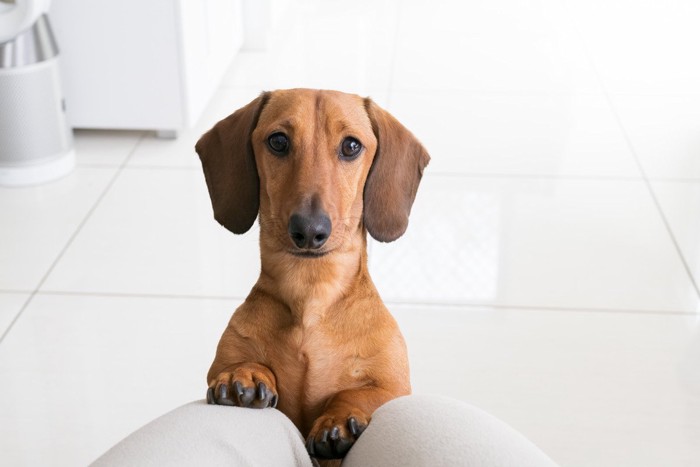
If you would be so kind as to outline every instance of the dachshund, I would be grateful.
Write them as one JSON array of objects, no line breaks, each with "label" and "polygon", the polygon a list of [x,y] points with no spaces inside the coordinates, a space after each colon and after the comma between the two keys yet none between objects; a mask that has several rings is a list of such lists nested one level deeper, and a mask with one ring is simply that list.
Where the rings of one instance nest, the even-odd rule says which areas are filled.
[{"label": "dachshund", "polygon": [[382,301],[367,271],[367,231],[377,241],[390,242],[404,234],[421,177],[430,157],[419,141],[398,121],[369,98],[328,90],[293,89],[266,92],[218,123],[201,137],[194,148],[200,157],[216,221],[237,235],[249,230],[259,215],[261,262],[260,277],[243,303],[234,313],[221,338],[207,378],[207,402],[213,404],[256,408],[275,407],[289,417],[306,438],[308,454],[318,459],[341,459],[367,426],[375,409],[388,401],[411,392],[406,345],[398,327]]}]

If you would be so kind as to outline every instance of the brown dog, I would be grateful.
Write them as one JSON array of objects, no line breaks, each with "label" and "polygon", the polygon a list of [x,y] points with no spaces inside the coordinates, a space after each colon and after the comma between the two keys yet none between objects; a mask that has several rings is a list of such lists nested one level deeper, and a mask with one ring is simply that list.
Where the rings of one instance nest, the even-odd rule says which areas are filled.
[{"label": "brown dog", "polygon": [[405,343],[396,323],[382,302],[367,271],[367,230],[378,241],[389,242],[401,236],[407,227],[409,213],[425,166],[430,157],[412,134],[370,99],[332,91],[298,89],[267,92],[215,125],[195,146],[201,159],[216,219],[226,228],[238,234],[248,231],[259,214],[262,273],[249,295],[233,316],[219,343],[216,356],[208,374],[208,403],[259,408],[277,406],[307,437],[308,453],[318,458],[342,458],[369,422],[374,410],[391,399],[410,393],[409,371]]}]

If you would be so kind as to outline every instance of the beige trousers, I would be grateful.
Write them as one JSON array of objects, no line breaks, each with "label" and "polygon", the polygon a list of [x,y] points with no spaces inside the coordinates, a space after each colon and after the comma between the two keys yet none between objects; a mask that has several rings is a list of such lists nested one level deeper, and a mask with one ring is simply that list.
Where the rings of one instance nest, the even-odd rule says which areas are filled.
[{"label": "beige trousers", "polygon": [[[496,418],[463,402],[442,397],[413,395],[390,401],[375,412],[370,424],[354,445],[343,462],[343,467],[399,466],[406,467],[433,466],[526,467],[556,467],[555,463],[522,435]],[[207,405],[203,400],[185,405],[153,421],[135,432],[113,447],[95,462],[94,466],[246,466],[257,467],[312,466],[313,462],[306,452],[303,437],[288,418],[275,409],[245,409],[234,407]]]}]

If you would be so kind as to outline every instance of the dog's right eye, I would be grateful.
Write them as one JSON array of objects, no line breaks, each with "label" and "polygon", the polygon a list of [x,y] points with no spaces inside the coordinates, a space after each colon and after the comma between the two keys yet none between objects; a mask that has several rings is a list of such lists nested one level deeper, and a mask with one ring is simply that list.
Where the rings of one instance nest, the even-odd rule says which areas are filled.
[{"label": "dog's right eye", "polygon": [[275,133],[268,137],[267,143],[269,147],[272,151],[278,155],[284,155],[288,152],[289,146],[289,141],[287,137],[284,133]]}]

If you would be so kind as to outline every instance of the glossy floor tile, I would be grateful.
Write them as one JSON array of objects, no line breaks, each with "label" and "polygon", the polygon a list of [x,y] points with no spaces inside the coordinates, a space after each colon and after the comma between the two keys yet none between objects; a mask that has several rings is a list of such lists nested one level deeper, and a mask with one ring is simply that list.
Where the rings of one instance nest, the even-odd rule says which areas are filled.
[{"label": "glossy floor tile", "polygon": [[0,336],[4,335],[14,319],[19,313],[31,294],[26,293],[26,294],[0,292]]},{"label": "glossy floor tile", "polygon": [[700,40],[700,31],[697,27],[697,20],[700,16],[700,4],[692,0],[677,0],[670,2],[639,2],[632,0],[596,0],[590,1],[564,0],[572,19],[586,44],[593,62],[607,89],[612,93],[639,95],[700,94],[700,89],[697,84],[700,79],[700,63],[689,56],[690,48]]},{"label": "glossy floor tile", "polygon": [[31,291],[35,289],[101,195],[114,175],[116,169],[77,168],[73,173],[59,180],[42,185],[24,188],[0,188],[0,217],[2,224],[0,232],[0,290],[14,290]]},{"label": "glossy floor tile", "polygon": [[85,166],[98,167],[109,166],[118,167],[125,163],[128,158],[138,145],[140,140],[145,136],[145,132],[135,131],[117,131],[95,130],[76,130],[74,133],[74,143],[78,166]]},{"label": "glossy floor tile", "polygon": [[38,295],[33,300],[0,347],[0,441],[2,465],[86,465],[128,434],[155,417],[189,401],[203,398],[206,392],[206,373],[213,358],[218,340],[237,303],[223,300],[191,300]]},{"label": "glossy floor tile", "polygon": [[125,169],[42,286],[42,290],[76,292],[239,297],[245,298],[259,275],[259,258],[257,224],[245,235],[235,236],[223,228],[214,220],[203,174],[200,170],[186,169]]},{"label": "glossy floor tile", "polygon": [[520,175],[623,177],[640,178],[641,173],[616,119],[603,95],[504,96],[476,95],[467,93],[405,92],[392,93],[390,111],[405,125],[410,128],[429,150],[432,158],[427,172],[453,174],[497,174]]},{"label": "glossy floor tile", "polygon": [[693,312],[698,309],[698,296],[644,182],[629,181],[525,179],[435,176],[425,178],[414,205],[407,233],[394,243],[373,245],[369,268],[384,300],[423,303],[473,303],[506,306],[548,307]]},{"label": "glossy floor tile", "polygon": [[700,209],[700,181],[694,182],[659,182],[653,182],[653,190],[686,263],[695,280],[696,285],[700,288],[700,217],[698,213]]},{"label": "glossy floor tile", "polygon": [[[534,2],[530,5],[521,5],[520,9],[529,12],[518,16],[518,7],[498,5],[493,2],[462,2],[452,1],[434,3],[428,9],[423,1],[414,6],[402,4],[401,19],[397,35],[392,86],[397,90],[436,90],[515,94],[568,94],[600,92],[600,84],[583,45],[570,28],[566,27],[567,16],[556,2]],[[520,27],[508,27],[516,21]]]},{"label": "glossy floor tile", "polygon": [[552,37],[560,37],[572,34],[564,5],[560,0],[534,0],[503,2],[495,2],[488,0],[473,0],[469,2],[458,0],[444,0],[430,4],[431,8],[426,8],[426,0],[401,0],[400,23],[402,30],[414,27],[426,30],[441,30],[457,32],[467,36],[496,34],[511,37],[537,36]]},{"label": "glossy floor tile", "polygon": [[[429,34],[436,36],[437,42],[450,44],[450,48],[434,50],[429,44],[409,32],[405,40],[400,42],[393,72],[395,79],[394,85],[397,90],[409,90],[424,89],[509,94],[586,94],[600,92],[599,85],[583,51],[576,51],[574,47],[557,43],[548,38],[534,37],[523,40],[505,39],[501,37],[468,37],[452,32],[433,31]],[[454,50],[462,51],[463,57],[454,57]],[[519,80],[509,79],[516,74]]]},{"label": "glossy floor tile", "polygon": [[363,95],[370,95],[386,91],[391,84],[391,70],[399,1],[363,0],[352,2],[327,2],[305,1],[295,2],[295,6],[273,22],[275,28],[270,36],[268,48],[264,53],[243,53],[236,59],[237,65],[225,78],[224,86],[237,86],[252,87],[258,91],[271,89],[300,87],[313,88],[338,89]]},{"label": "glossy floor tile", "polygon": [[615,110],[644,171],[649,178],[671,178],[695,180],[700,181],[700,139],[698,135],[700,126],[700,95],[676,96],[635,96],[615,95],[612,99]]}]

